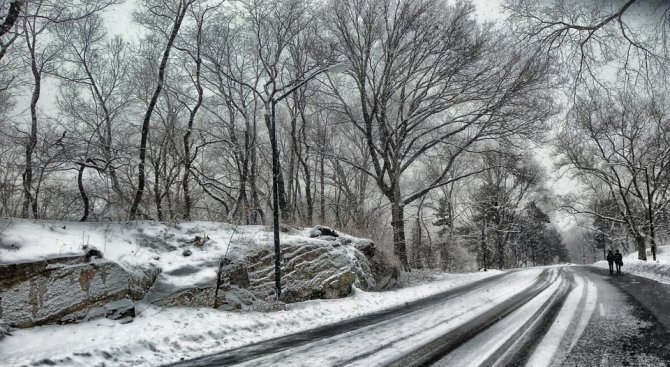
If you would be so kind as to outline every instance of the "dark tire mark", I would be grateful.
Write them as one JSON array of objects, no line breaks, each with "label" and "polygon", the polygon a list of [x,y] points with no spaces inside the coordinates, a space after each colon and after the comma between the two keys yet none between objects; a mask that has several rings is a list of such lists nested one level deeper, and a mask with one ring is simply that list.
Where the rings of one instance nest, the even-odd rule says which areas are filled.
[{"label": "dark tire mark", "polygon": [[574,276],[570,273],[565,282],[554,295],[544,303],[536,313],[500,348],[482,365],[489,366],[501,366],[524,365],[553,323],[558,315],[574,285]]},{"label": "dark tire mark", "polygon": [[433,364],[450,352],[464,343],[468,340],[516,310],[548,288],[551,284],[548,280],[548,270],[545,270],[535,282],[523,291],[500,304],[494,308],[483,313],[474,320],[460,326],[446,334],[416,349],[407,355],[400,358],[389,364],[389,366],[399,367],[416,366],[425,366]]}]

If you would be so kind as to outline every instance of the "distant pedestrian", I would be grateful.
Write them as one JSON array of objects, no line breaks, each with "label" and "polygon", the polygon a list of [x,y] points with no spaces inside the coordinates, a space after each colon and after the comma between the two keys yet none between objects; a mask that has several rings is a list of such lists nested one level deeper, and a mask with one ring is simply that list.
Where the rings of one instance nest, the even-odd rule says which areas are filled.
[{"label": "distant pedestrian", "polygon": [[613,262],[614,264],[614,253],[613,255],[611,248],[608,253],[606,258],[609,266],[609,271],[611,275],[614,273]]},{"label": "distant pedestrian", "polygon": [[620,250],[616,250],[616,252],[614,256],[614,261],[616,265],[616,269],[617,275],[620,275],[621,273],[621,266],[623,265],[623,261],[622,254],[618,251]]}]

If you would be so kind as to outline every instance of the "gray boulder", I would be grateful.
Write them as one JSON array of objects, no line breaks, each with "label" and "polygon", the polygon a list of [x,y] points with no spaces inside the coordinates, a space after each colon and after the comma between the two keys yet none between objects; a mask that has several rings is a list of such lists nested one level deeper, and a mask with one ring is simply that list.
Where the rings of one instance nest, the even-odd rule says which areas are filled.
[{"label": "gray boulder", "polygon": [[198,281],[194,283],[189,283],[188,278],[215,265],[208,263],[202,264],[185,264],[185,265],[167,272],[160,273],[157,277],[153,285],[145,295],[142,301],[144,302],[166,307],[215,307],[216,283],[216,278],[200,277]]},{"label": "gray boulder", "polygon": [[154,265],[149,264],[146,268],[134,268],[129,272],[130,278],[128,287],[129,291],[129,298],[134,301],[142,300],[146,294],[154,284],[158,276],[161,272],[160,268]]},{"label": "gray boulder", "polygon": [[0,265],[0,317],[12,325],[19,328],[62,322],[69,322],[84,319],[89,309],[102,306],[107,303],[129,297],[130,275],[116,263],[104,260],[93,260],[84,255],[63,257],[26,263],[17,263]]},{"label": "gray boulder", "polygon": [[232,286],[227,290],[220,290],[218,297],[219,304],[217,309],[228,311],[273,311],[281,308],[281,305],[270,303],[259,299],[247,289]]},{"label": "gray boulder", "polygon": [[[366,290],[374,288],[375,282],[366,257],[354,247],[342,245],[339,241],[312,241],[307,241],[282,244],[283,269],[282,278],[282,301],[289,303],[319,298],[324,299],[344,297],[350,294],[354,285]],[[239,258],[226,260],[221,266],[219,288],[221,302],[234,303],[238,300],[229,301],[225,295],[234,288],[247,289],[256,299],[267,302],[273,302],[275,297],[274,270],[274,254],[266,247]]]}]

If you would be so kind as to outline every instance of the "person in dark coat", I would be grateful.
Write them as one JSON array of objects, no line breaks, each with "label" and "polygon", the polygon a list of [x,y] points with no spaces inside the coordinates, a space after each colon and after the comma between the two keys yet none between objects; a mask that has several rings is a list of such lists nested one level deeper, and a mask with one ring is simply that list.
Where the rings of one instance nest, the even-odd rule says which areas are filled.
[{"label": "person in dark coat", "polygon": [[614,270],[613,266],[614,260],[614,254],[613,254],[611,249],[610,249],[606,257],[609,267],[609,271],[611,275],[613,274]]},{"label": "person in dark coat", "polygon": [[622,254],[618,251],[620,250],[616,250],[616,252],[614,256],[614,261],[616,265],[616,269],[617,275],[620,275],[621,273],[621,266],[623,265],[622,258]]}]

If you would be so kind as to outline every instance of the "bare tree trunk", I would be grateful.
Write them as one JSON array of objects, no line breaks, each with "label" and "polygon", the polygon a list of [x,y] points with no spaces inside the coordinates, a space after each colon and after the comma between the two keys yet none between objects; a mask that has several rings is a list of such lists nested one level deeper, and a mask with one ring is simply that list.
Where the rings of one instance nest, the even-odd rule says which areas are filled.
[{"label": "bare tree trunk", "polygon": [[37,106],[40,97],[41,87],[41,73],[37,65],[35,51],[35,38],[30,39],[30,35],[26,27],[24,26],[25,35],[28,41],[28,46],[30,50],[31,60],[31,69],[34,81],[34,86],[30,106],[31,124],[28,143],[25,148],[25,170],[23,174],[23,194],[24,198],[22,210],[22,218],[27,218],[31,202],[34,203],[32,213],[33,217],[37,219],[37,213],[36,194],[34,197],[32,192],[33,174],[33,155],[34,149],[37,143],[37,131],[38,127]]},{"label": "bare tree trunk", "polygon": [[482,263],[484,271],[488,270],[487,269],[487,258],[486,237],[486,219],[484,219],[482,224],[481,235],[481,243]]},{"label": "bare tree trunk", "polygon": [[78,171],[78,175],[77,180],[78,186],[83,203],[84,207],[84,211],[83,215],[80,220],[81,223],[87,221],[89,214],[89,206],[90,204],[89,199],[85,191],[83,183],[83,173],[86,167],[84,164],[80,164],[80,167]]},{"label": "bare tree trunk", "polygon": [[391,215],[392,215],[391,223],[393,228],[393,233],[394,251],[395,255],[399,257],[402,266],[405,271],[410,271],[407,254],[405,236],[404,207],[395,202],[391,204],[392,211]]},{"label": "bare tree trunk", "polygon": [[[251,190],[251,197],[253,212],[253,214],[251,218],[252,224],[257,224],[265,222],[265,216],[262,208],[261,207],[261,202],[259,193],[259,189],[257,185],[257,173],[258,167],[257,160],[256,147],[252,144],[249,149],[250,149],[250,157],[251,163],[250,174],[249,178]],[[255,129],[254,132],[255,135]]]},{"label": "bare tree trunk", "polygon": [[8,13],[4,21],[0,26],[0,37],[1,37],[11,30],[14,25],[19,18],[21,12],[21,8],[24,2],[25,1],[19,0],[10,2],[10,5]]},{"label": "bare tree trunk", "polygon": [[646,253],[646,246],[645,239],[644,237],[640,235],[636,235],[634,238],[636,246],[636,248],[638,252],[638,259],[646,261],[647,260]]},{"label": "bare tree trunk", "polygon": [[201,56],[202,30],[204,19],[200,18],[198,21],[198,28],[196,44],[196,53],[194,60],[196,64],[195,79],[195,86],[197,90],[197,101],[195,105],[190,111],[187,131],[183,137],[184,151],[184,166],[185,168],[183,176],[182,183],[184,194],[184,207],[183,220],[191,220],[191,212],[192,202],[189,182],[192,162],[190,138],[192,133],[195,117],[202,104],[204,91],[201,82],[201,70],[202,60]]},{"label": "bare tree trunk", "polygon": [[[322,150],[320,157],[319,179],[320,181],[320,220],[322,224],[325,223],[326,218],[325,217],[325,173],[324,169],[325,165],[325,155]],[[323,142],[325,144],[325,138]],[[322,147],[323,150],[323,144]]]},{"label": "bare tree trunk", "polygon": [[154,200],[156,208],[157,218],[160,222],[164,220],[162,205],[162,192],[160,184],[160,171],[162,158],[160,156],[157,162],[154,162]]},{"label": "bare tree trunk", "polygon": [[145,166],[147,142],[150,127],[151,117],[163,87],[165,71],[171,50],[178,33],[187,10],[191,3],[191,0],[180,3],[170,36],[159,67],[157,84],[148,106],[147,110],[145,114],[142,126],[139,152],[138,177],[138,183],[137,190],[130,209],[129,216],[131,220],[135,220],[143,195],[145,184]]}]

